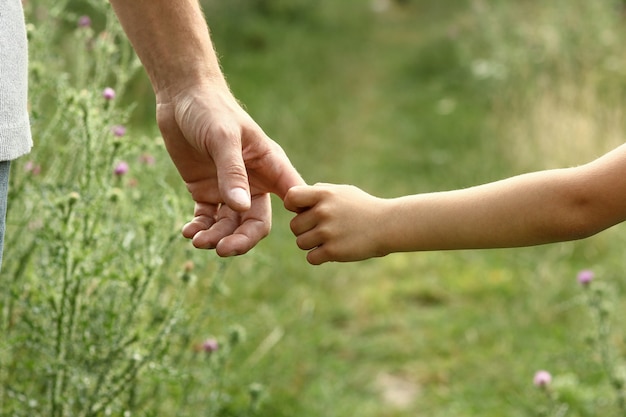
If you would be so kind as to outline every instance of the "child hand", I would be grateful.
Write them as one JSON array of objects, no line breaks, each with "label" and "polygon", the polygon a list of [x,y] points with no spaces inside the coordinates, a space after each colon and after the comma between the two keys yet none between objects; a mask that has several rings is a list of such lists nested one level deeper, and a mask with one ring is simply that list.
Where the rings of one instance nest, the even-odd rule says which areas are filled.
[{"label": "child hand", "polygon": [[384,248],[384,235],[387,205],[385,200],[373,196],[351,185],[317,184],[313,186],[297,186],[290,188],[285,197],[284,202],[286,208],[298,214],[290,222],[291,230],[297,236],[296,243],[301,249],[309,251],[307,259],[310,264],[317,265],[330,261],[346,262],[362,260],[389,254]]}]

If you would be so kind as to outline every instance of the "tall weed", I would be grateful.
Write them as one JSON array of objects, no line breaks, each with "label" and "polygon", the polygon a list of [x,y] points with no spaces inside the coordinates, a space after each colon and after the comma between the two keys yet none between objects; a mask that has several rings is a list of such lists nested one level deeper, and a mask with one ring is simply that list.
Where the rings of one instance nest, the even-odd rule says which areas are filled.
[{"label": "tall weed", "polygon": [[[159,138],[153,139],[127,125],[134,106],[123,99],[141,67],[116,20],[107,2],[93,0],[79,6],[67,1],[25,2],[30,46],[30,100],[35,150],[12,166],[6,252],[0,296],[0,415],[64,417],[114,415],[188,413],[189,398],[202,398],[202,415],[219,415],[230,402],[224,372],[231,349],[241,341],[242,330],[235,330],[223,338],[206,340],[201,325],[190,323],[185,298],[187,289],[194,287],[194,263],[180,244],[179,229],[182,220],[178,191],[171,188],[167,179],[172,170]],[[253,399],[258,403],[258,386]],[[184,385],[184,392],[172,388]],[[200,395],[210,389],[212,396]]]}]

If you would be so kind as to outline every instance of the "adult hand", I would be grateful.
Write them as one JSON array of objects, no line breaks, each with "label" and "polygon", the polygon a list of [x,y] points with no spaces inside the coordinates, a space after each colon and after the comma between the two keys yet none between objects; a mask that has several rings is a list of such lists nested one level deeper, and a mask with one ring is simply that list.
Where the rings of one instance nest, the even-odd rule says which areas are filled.
[{"label": "adult hand", "polygon": [[195,202],[194,218],[183,227],[183,235],[191,240],[196,248],[213,249],[221,256],[231,256],[246,253],[268,234],[271,228],[271,216],[270,193],[275,193],[282,199],[291,186],[305,184],[281,147],[269,138],[256,123],[241,107],[228,89],[222,84],[215,85],[202,84],[190,86],[178,93],[167,97],[169,101],[157,103],[157,121],[167,149]]},{"label": "adult hand", "polygon": [[183,228],[184,236],[191,238],[195,246],[201,248],[215,248],[219,255],[227,256],[245,253],[269,232],[271,225],[270,191],[282,197],[292,185],[304,184],[281,148],[269,138],[240,106],[229,90],[220,68],[200,4],[197,0],[110,0],[123,28],[142,62],[149,77],[157,99],[157,121],[172,159],[195,201],[195,218]]}]

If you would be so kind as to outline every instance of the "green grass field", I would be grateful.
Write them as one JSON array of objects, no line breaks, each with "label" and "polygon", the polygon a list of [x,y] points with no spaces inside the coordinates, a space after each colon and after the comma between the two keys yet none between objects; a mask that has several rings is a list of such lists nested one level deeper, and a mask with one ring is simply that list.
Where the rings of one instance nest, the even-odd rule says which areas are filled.
[{"label": "green grass field", "polygon": [[[623,141],[622,101],[624,85],[624,51],[618,41],[626,23],[610,4],[575,2],[440,2],[423,0],[396,4],[382,14],[370,11],[368,2],[318,2],[295,20],[262,20],[254,30],[239,21],[226,23],[208,13],[224,69],[237,96],[269,134],[282,144],[307,181],[350,182],[378,195],[388,196],[469,186],[530,170],[583,163]],[[592,268],[618,288],[622,288],[623,226],[587,241],[524,249],[444,253],[399,254],[358,264],[337,264],[311,268],[294,245],[287,226],[290,217],[276,200],[274,232],[247,258],[232,260],[227,277],[230,294],[221,309],[251,331],[247,348],[255,360],[240,373],[268,385],[271,394],[266,404],[267,416],[539,416],[543,399],[531,382],[534,371],[545,368],[565,378],[578,375],[579,404],[567,410],[567,415],[612,415],[612,408],[586,410],[585,401],[607,395],[592,351],[582,342],[590,326],[575,277],[579,269]],[[624,353],[621,338],[616,339],[619,352]]]},{"label": "green grass field", "polygon": [[[308,265],[289,229],[290,215],[275,196],[273,232],[246,256],[221,260],[212,252],[195,251],[180,237],[164,263],[174,272],[190,258],[197,278],[184,295],[186,316],[173,349],[185,353],[205,337],[224,335],[233,324],[245,328],[246,341],[233,351],[222,375],[204,374],[195,357],[171,355],[169,364],[198,383],[189,391],[174,372],[167,387],[158,392],[160,410],[145,415],[308,417],[413,417],[622,416],[616,396],[602,370],[600,352],[584,341],[596,330],[575,277],[581,269],[593,269],[597,281],[608,285],[605,302],[610,308],[613,327],[609,341],[618,365],[626,354],[622,318],[625,308],[624,253],[626,229],[621,225],[588,240],[523,249],[400,254],[353,264]],[[416,0],[377,2],[351,0],[221,2],[208,0],[203,3],[223,69],[236,96],[267,133],[282,145],[307,182],[350,183],[383,197],[471,186],[524,172],[583,163],[622,143],[626,128],[622,111],[626,86],[626,23],[618,2],[571,0],[540,1]],[[139,76],[123,100],[138,104],[131,120],[134,129],[154,138],[153,101],[144,77]],[[162,149],[155,168],[139,182],[149,189],[156,172],[162,173],[191,216],[192,205]],[[542,368],[552,373],[558,398],[552,400],[533,385],[533,374]],[[255,383],[265,387],[259,411],[246,410],[240,388]],[[220,386],[233,395],[217,413],[211,406],[213,379],[220,378]],[[177,291],[178,283],[172,272],[172,283],[159,283],[164,293]]]}]

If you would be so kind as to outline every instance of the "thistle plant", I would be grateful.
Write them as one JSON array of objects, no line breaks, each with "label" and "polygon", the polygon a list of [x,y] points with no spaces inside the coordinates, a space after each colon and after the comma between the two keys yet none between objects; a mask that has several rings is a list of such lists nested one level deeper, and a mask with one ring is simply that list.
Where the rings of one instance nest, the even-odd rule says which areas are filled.
[{"label": "thistle plant", "polygon": [[546,395],[538,410],[538,414],[544,416],[563,416],[572,414],[584,416],[604,415],[609,416],[622,416],[626,414],[626,394],[624,387],[626,366],[615,344],[616,330],[613,325],[614,296],[617,291],[607,282],[597,279],[594,271],[587,269],[577,273],[577,281],[583,292],[581,300],[589,314],[590,323],[583,339],[589,348],[586,355],[577,355],[584,364],[595,371],[591,373],[592,379],[587,375],[586,380],[573,373],[552,375],[549,371],[541,370],[535,373],[533,384]]},{"label": "thistle plant", "polygon": [[[87,1],[93,14],[103,25],[96,31],[89,16],[72,13],[69,1],[26,2],[30,56],[30,95],[34,152],[14,164],[10,187],[6,253],[0,297],[0,409],[3,416],[77,416],[122,415],[142,405],[141,375],[167,351],[169,336],[180,315],[180,291],[163,292],[164,259],[177,235],[177,199],[152,166],[138,159],[139,153],[156,152],[155,142],[125,131],[132,107],[118,103],[140,66],[105,1]],[[133,170],[145,183],[143,188],[129,177]],[[61,55],[57,44],[68,46]],[[137,160],[134,168],[126,161]]]},{"label": "thistle plant", "polygon": [[[232,404],[231,393],[239,389],[226,383],[233,350],[242,340],[243,331],[236,327],[226,336],[206,336],[199,352],[192,347],[203,328],[202,323],[191,323],[184,296],[197,282],[194,263],[180,234],[182,217],[177,191],[167,184],[173,165],[156,163],[167,158],[161,139],[138,131],[129,122],[134,105],[127,92],[139,75],[140,65],[106,1],[92,0],[75,5],[70,0],[25,2],[30,46],[30,110],[35,149],[12,165],[6,241],[0,295],[0,415],[56,417],[151,415],[198,415],[197,406],[205,416],[225,415]],[[250,391],[246,416],[258,407],[262,392],[257,384]],[[226,265],[220,261],[213,282],[221,282]]]},{"label": "thistle plant", "polygon": [[623,362],[623,358],[619,355],[613,340],[615,333],[612,314],[615,304],[612,298],[616,290],[608,283],[594,279],[594,273],[588,269],[578,273],[578,281],[584,289],[586,301],[593,325],[593,332],[588,336],[587,341],[591,349],[596,355],[605,380],[610,384],[614,394],[614,404],[620,415],[626,414],[626,393],[624,389],[624,384],[626,380],[626,369]]}]

